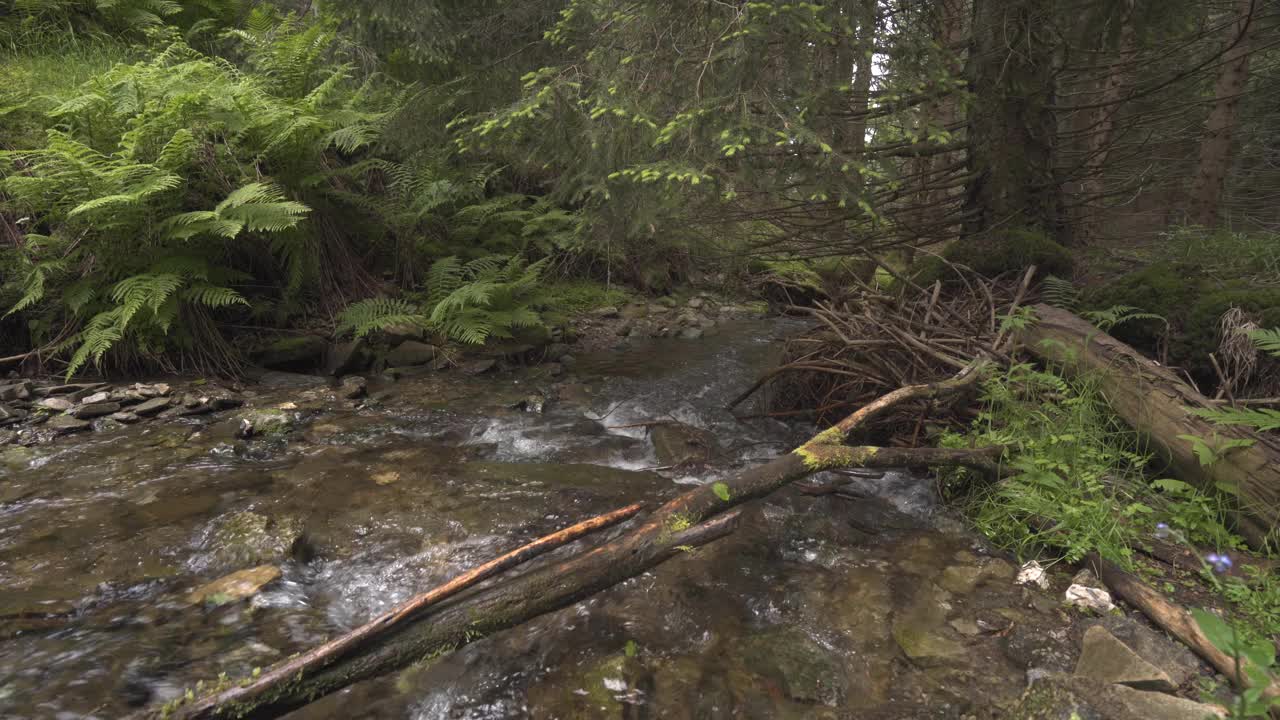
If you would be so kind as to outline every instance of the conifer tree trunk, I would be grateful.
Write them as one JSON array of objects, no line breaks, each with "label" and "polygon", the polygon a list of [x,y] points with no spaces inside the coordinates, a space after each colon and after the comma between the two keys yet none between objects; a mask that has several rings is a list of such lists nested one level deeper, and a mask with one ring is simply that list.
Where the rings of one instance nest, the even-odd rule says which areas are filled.
[{"label": "conifer tree trunk", "polygon": [[1054,54],[1057,44],[1045,35],[1052,24],[1053,0],[975,0],[969,69],[970,86],[977,100],[970,105],[968,121],[970,169],[975,178],[967,188],[966,206],[971,216],[966,229],[970,234],[1003,227],[1029,227],[1057,236],[1060,231],[1058,186],[1053,176],[1055,121],[1051,106],[1054,96]]},{"label": "conifer tree trunk", "polygon": [[1079,191],[1080,207],[1076,229],[1082,242],[1087,243],[1098,238],[1101,221],[1097,208],[1093,205],[1105,192],[1104,171],[1115,136],[1118,115],[1130,82],[1137,48],[1134,0],[1124,0],[1116,55],[1104,81],[1101,95],[1089,121],[1090,133],[1087,139],[1086,155]]},{"label": "conifer tree trunk", "polygon": [[1255,0],[1237,0],[1236,20],[1227,30],[1227,46],[1214,90],[1215,102],[1207,121],[1200,148],[1199,162],[1190,199],[1190,223],[1213,228],[1219,223],[1221,202],[1226,176],[1231,163],[1231,149],[1240,100],[1248,82]]}]

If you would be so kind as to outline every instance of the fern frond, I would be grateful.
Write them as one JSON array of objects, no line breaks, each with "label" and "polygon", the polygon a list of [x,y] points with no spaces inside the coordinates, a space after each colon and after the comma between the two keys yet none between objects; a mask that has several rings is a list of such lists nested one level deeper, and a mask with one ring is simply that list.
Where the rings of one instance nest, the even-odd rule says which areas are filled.
[{"label": "fern frond", "polygon": [[1280,329],[1260,329],[1249,332],[1249,336],[1259,350],[1276,357],[1280,357]]},{"label": "fern frond", "polygon": [[351,304],[339,315],[336,331],[340,334],[351,333],[357,338],[362,338],[372,332],[399,326],[430,327],[429,319],[413,304],[400,299],[379,297],[364,300]]},{"label": "fern frond", "polygon": [[1280,410],[1268,408],[1200,408],[1190,410],[1193,414],[1217,424],[1244,426],[1263,432],[1280,430]]}]

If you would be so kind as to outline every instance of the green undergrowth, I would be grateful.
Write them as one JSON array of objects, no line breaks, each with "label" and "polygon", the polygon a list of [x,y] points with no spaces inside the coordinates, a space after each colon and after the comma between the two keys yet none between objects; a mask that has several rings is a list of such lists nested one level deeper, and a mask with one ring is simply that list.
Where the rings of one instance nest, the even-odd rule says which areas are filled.
[{"label": "green undergrowth", "polygon": [[975,526],[995,542],[1024,556],[1036,555],[1075,563],[1091,550],[1129,567],[1134,549],[1161,521],[1179,529],[1194,543],[1215,548],[1236,548],[1241,542],[1224,524],[1231,512],[1229,497],[1207,494],[1172,478],[1152,478],[1147,474],[1150,458],[1137,436],[1109,410],[1093,378],[1069,380],[1025,363],[983,381],[981,413],[966,432],[943,435],[942,444],[951,448],[999,444],[1009,447],[1003,462],[1012,475],[996,485],[975,483],[961,472],[951,476],[949,486],[956,491]]},{"label": "green undergrowth", "polygon": [[[1208,552],[1240,552],[1245,544],[1227,525],[1234,508],[1231,496],[1205,492],[1177,479],[1151,476],[1149,457],[1138,437],[1110,411],[1094,379],[1068,379],[1028,364],[1019,364],[984,379],[981,391],[981,412],[966,431],[945,433],[939,441],[943,447],[976,447],[1000,443],[1008,448],[1002,462],[1010,476],[994,484],[963,469],[944,476],[944,488],[977,529],[998,545],[1025,559],[1074,563],[1094,551],[1128,569],[1138,569],[1134,550],[1148,544],[1160,522],[1175,530],[1175,535]],[[1280,633],[1280,582],[1267,573],[1245,573],[1244,578],[1220,578],[1206,571],[1201,579],[1220,593],[1247,631],[1261,637]]]},{"label": "green undergrowth", "polygon": [[635,293],[628,289],[615,284],[611,285],[589,280],[560,280],[545,284],[541,292],[541,301],[545,307],[564,314],[579,314],[605,307],[619,307],[636,299]]}]

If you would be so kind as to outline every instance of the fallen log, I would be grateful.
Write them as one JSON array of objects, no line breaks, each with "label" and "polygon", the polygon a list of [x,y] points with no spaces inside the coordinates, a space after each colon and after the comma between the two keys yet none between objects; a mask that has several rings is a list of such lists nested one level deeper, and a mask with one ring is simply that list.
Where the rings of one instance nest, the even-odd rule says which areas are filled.
[{"label": "fallen log", "polygon": [[[1162,460],[1173,475],[1201,489],[1229,491],[1240,500],[1236,521],[1238,532],[1255,548],[1263,547],[1280,520],[1280,443],[1271,437],[1242,428],[1215,425],[1189,411],[1217,407],[1214,403],[1168,370],[1070,312],[1040,304],[1033,306],[1038,320],[1020,332],[1018,337],[1028,352],[1071,375],[1096,377],[1102,392],[1113,411],[1139,434],[1148,450]],[[1200,438],[1211,447],[1225,447],[1226,440],[1248,440],[1253,444],[1221,453],[1218,461],[1202,466],[1191,438]]]},{"label": "fallen log", "polygon": [[473,588],[419,612],[407,613],[397,622],[378,625],[377,642],[349,643],[340,654],[290,672],[268,669],[271,683],[246,682],[253,692],[238,692],[236,686],[217,688],[212,694],[180,704],[151,708],[135,718],[275,718],[354,683],[403,668],[415,662],[442,655],[478,639],[571,604],[635,576],[691,548],[709,543],[734,531],[739,505],[764,497],[794,481],[823,470],[847,467],[884,468],[933,465],[961,465],[994,472],[1004,448],[959,449],[851,447],[842,443],[856,427],[906,401],[951,395],[973,383],[985,361],[979,360],[945,382],[904,387],[864,407],[790,453],[744,471],[731,479],[695,488],[667,502],[622,535],[569,558],[534,569],[500,584]]}]

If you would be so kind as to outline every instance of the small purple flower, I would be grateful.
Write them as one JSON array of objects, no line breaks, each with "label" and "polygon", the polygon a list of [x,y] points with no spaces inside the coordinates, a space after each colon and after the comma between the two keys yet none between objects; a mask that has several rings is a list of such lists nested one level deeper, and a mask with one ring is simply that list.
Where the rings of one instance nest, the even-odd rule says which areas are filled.
[{"label": "small purple flower", "polygon": [[1155,536],[1160,539],[1167,539],[1170,535],[1170,529],[1168,524],[1161,522],[1156,525]]},{"label": "small purple flower", "polygon": [[1232,568],[1232,562],[1229,556],[1224,554],[1211,553],[1205,557],[1205,561],[1212,566],[1213,570],[1219,574],[1223,574]]}]

